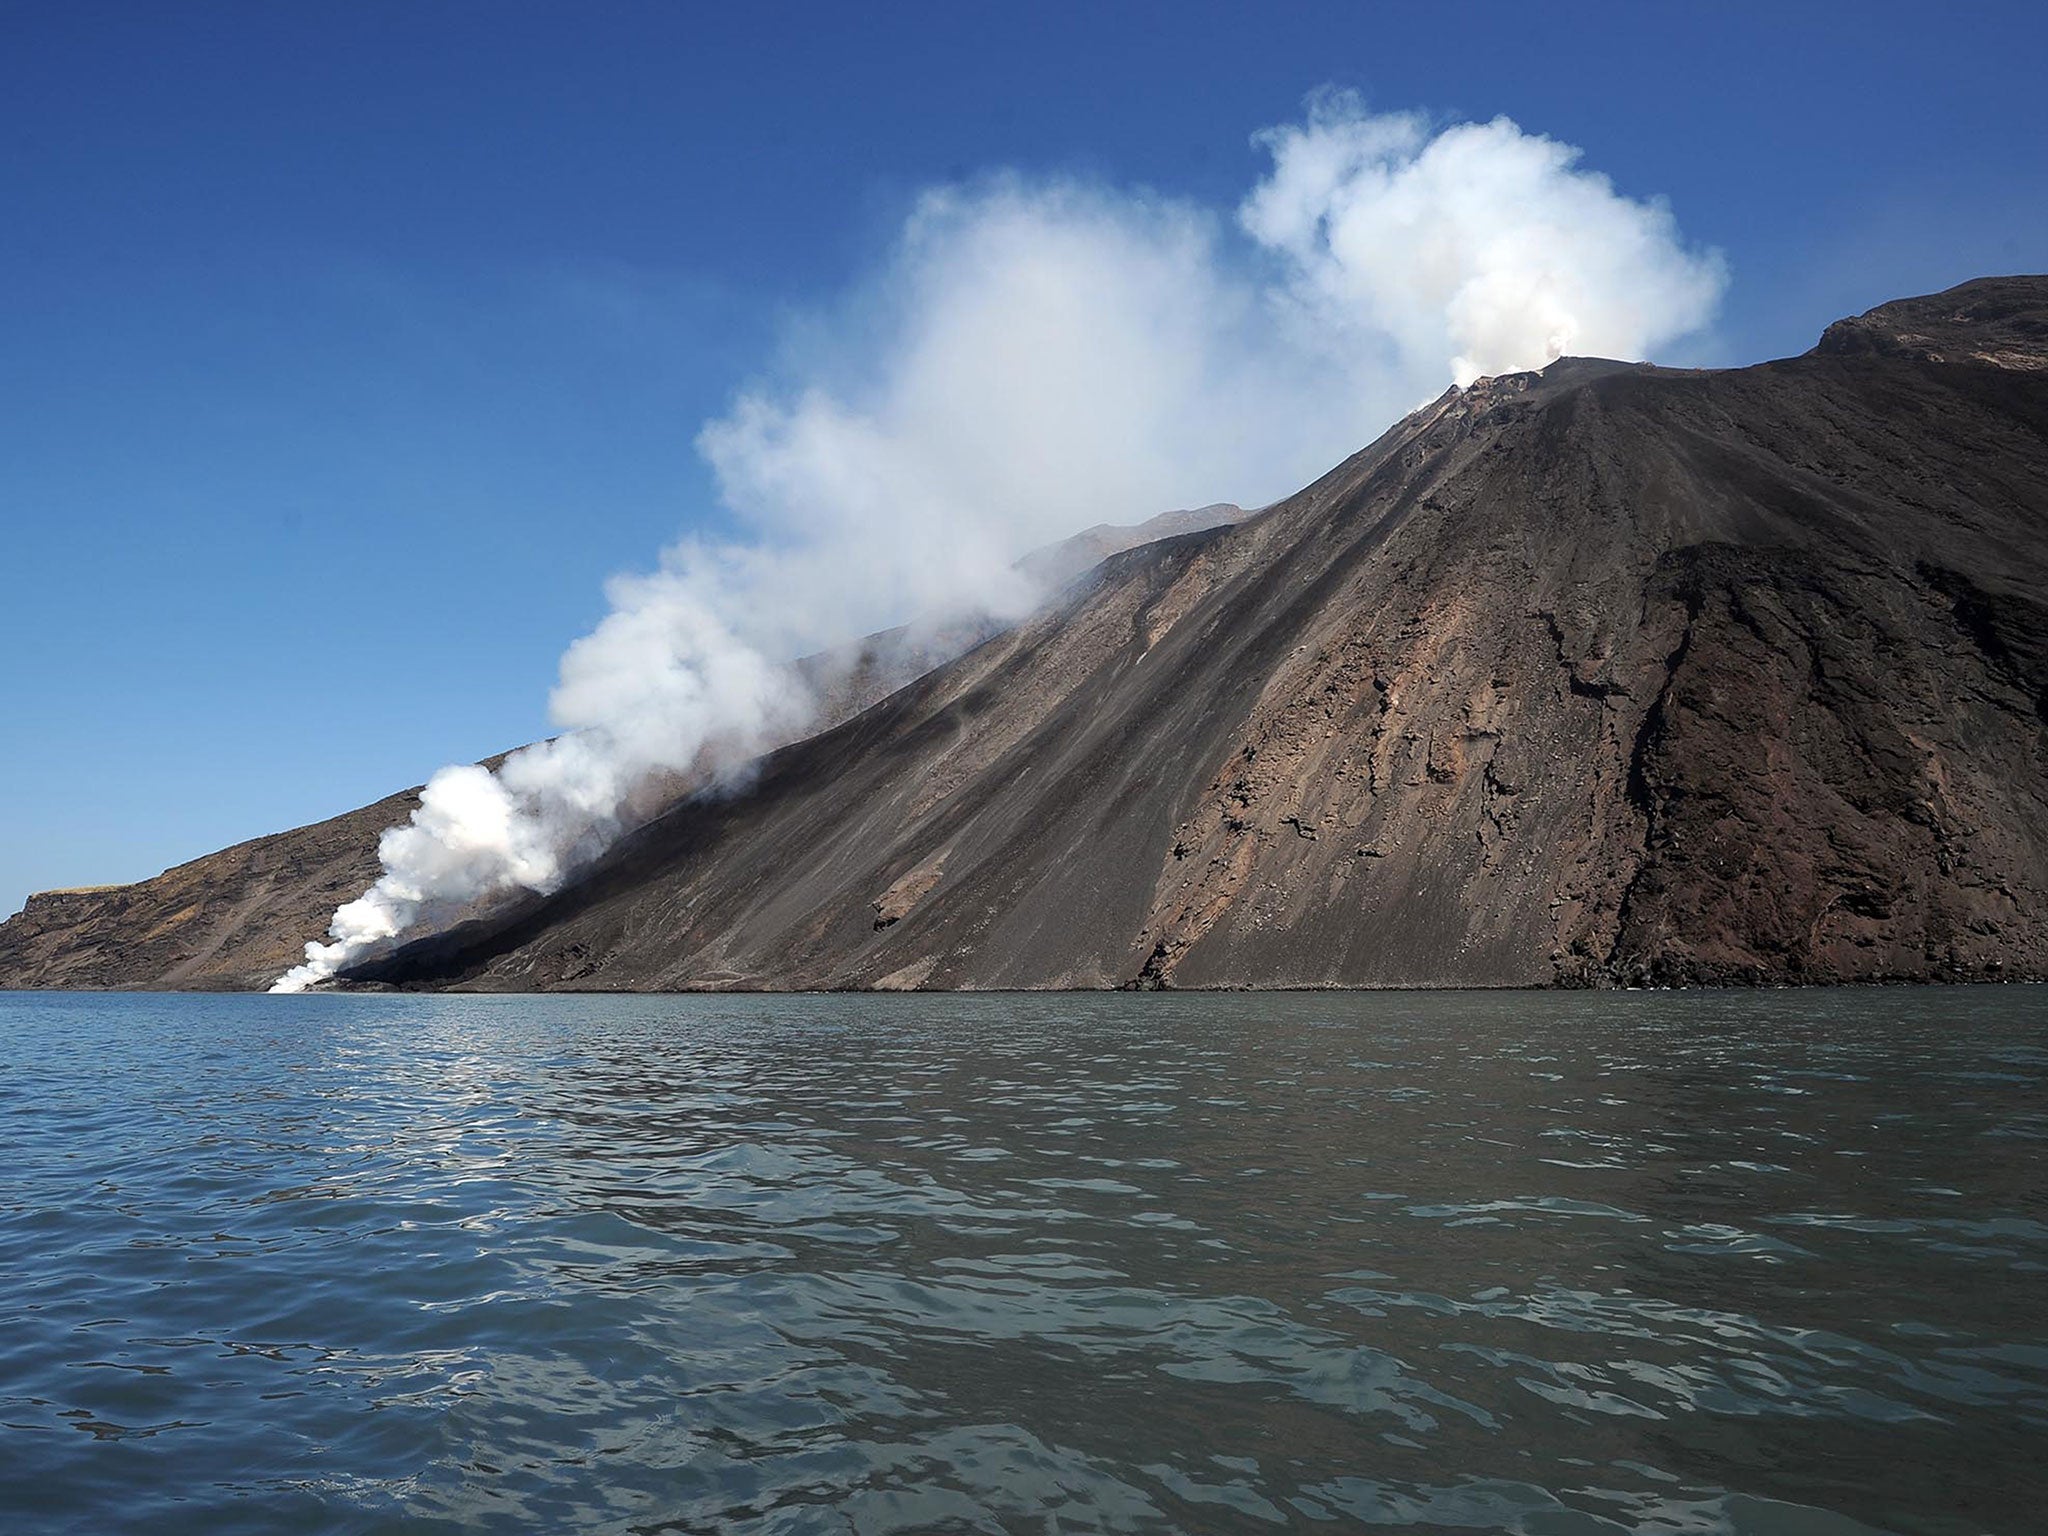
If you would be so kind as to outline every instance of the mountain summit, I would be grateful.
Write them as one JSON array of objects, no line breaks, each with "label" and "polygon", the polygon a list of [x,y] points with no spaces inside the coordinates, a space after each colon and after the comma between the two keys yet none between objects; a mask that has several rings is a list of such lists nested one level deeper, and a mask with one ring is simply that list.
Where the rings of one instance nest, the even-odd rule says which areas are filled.
[{"label": "mountain summit", "polygon": [[[1113,553],[1044,611],[824,732],[770,754],[746,796],[681,801],[556,895],[412,944],[350,974],[355,982],[485,989],[1487,985],[1821,981],[2048,976],[2048,524],[2048,277],[1987,279],[1835,324],[1808,355],[1735,370],[1693,372],[1578,358],[1450,391],[1303,491],[1253,518]],[[11,985],[252,985],[269,977],[149,950],[139,886],[39,898],[0,930],[0,979]],[[331,857],[402,802],[266,842],[271,879],[300,840]],[[245,901],[256,926],[224,916],[210,954],[291,951],[316,931],[261,932],[262,902]],[[214,885],[229,914],[236,879],[225,865]]]}]

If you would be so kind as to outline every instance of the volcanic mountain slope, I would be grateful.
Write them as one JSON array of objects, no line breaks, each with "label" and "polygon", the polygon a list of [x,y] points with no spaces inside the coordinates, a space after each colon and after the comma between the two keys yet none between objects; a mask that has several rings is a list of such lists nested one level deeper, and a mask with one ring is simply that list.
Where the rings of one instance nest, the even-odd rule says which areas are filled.
[{"label": "volcanic mountain slope", "polygon": [[[359,982],[481,988],[1207,986],[1767,981],[2048,975],[2048,522],[2048,278],[1987,280],[1838,323],[1806,357],[1711,374],[1576,359],[1452,392],[1298,495],[1251,520],[1115,554],[1056,605],[832,729],[769,756],[749,796],[686,801],[627,840],[573,887],[496,919],[425,939],[354,973]],[[373,873],[370,826],[401,819],[403,795],[354,817],[228,851],[196,918],[177,915],[179,871],[117,892],[43,897],[0,931],[0,980],[17,985],[260,985]],[[903,674],[883,668],[842,703],[850,712]],[[361,867],[304,884],[321,849]]]},{"label": "volcanic mountain slope", "polygon": [[2048,975],[2048,443],[2048,278],[1986,280],[1837,325],[1810,355],[1738,370],[1694,373],[1579,359],[1453,391],[1306,490],[1251,521],[1115,555],[1054,611],[993,639],[836,729],[774,753],[748,797],[685,803],[621,845],[577,885],[500,921],[426,939],[356,973],[365,982],[480,988],[1281,986],[1825,980]]},{"label": "volcanic mountain slope", "polygon": [[[305,942],[322,936],[336,907],[364,891],[379,875],[378,838],[385,829],[403,823],[417,804],[418,786],[340,816],[236,845],[130,884],[38,892],[0,930],[0,987],[260,989],[302,958]],[[847,719],[1000,629],[988,619],[962,618],[940,625],[906,624],[795,663],[815,699],[814,724],[824,728]],[[1167,513],[1132,526],[1101,525],[1028,555],[1019,564],[1050,590],[1080,575],[1105,556],[1174,533],[1215,526],[1247,516],[1239,507],[1221,505]]]}]

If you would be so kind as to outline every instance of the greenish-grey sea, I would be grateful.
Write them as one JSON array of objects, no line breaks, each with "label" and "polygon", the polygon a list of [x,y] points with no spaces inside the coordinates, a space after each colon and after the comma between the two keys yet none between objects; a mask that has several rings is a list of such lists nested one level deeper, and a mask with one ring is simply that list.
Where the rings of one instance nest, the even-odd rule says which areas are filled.
[{"label": "greenish-grey sea", "polygon": [[1527,1533],[2020,1533],[2048,1529],[2048,992],[2020,987],[1696,994],[999,995],[923,997],[0,996],[0,1528],[10,1532],[1207,1532],[1377,1529]]}]

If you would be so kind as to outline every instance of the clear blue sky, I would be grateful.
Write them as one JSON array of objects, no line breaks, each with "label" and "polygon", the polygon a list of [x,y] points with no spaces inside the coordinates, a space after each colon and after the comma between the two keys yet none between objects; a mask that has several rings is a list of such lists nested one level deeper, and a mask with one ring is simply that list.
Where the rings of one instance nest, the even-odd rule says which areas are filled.
[{"label": "clear blue sky", "polygon": [[1731,362],[1803,350],[1828,319],[1991,271],[2048,270],[2048,9],[2042,5],[1278,4],[787,5],[600,4],[0,0],[0,629],[10,693],[0,760],[0,915],[38,886],[132,879],[237,840],[333,813],[540,733],[556,655],[602,612],[601,581],[719,514],[691,438],[770,357],[791,313],[824,302],[879,258],[919,188],[997,167],[1080,174],[1231,207],[1262,168],[1248,134],[1294,116],[1314,86],[1354,86],[1377,108],[1492,117],[1576,144],[1630,196],[1667,195],[1689,239],[1725,250],[1734,276],[1715,346]]}]

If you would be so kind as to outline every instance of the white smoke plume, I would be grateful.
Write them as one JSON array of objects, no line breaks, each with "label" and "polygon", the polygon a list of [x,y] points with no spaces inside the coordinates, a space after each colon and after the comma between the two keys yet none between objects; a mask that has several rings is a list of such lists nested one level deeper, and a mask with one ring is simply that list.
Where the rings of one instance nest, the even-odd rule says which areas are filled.
[{"label": "white smoke plume", "polygon": [[1605,176],[1578,168],[1579,150],[1523,131],[1507,118],[1434,131],[1416,114],[1369,115],[1348,95],[1314,98],[1308,122],[1258,134],[1275,166],[1239,212],[1246,233],[1289,264],[1287,298],[1297,318],[1355,356],[1392,356],[1402,371],[1434,392],[1446,369],[1461,388],[1478,377],[1541,366],[1565,354],[1638,359],[1649,349],[1700,328],[1710,317],[1727,282],[1720,257],[1687,251],[1666,205],[1621,198]]},{"label": "white smoke plume", "polygon": [[1097,185],[999,176],[921,197],[881,273],[813,329],[780,383],[751,386],[697,440],[744,535],[727,543],[685,540],[651,574],[614,580],[609,617],[565,654],[550,710],[564,735],[513,754],[495,771],[460,765],[435,774],[410,821],[382,838],[383,875],[273,989],[299,991],[403,938],[523,891],[549,892],[672,793],[681,773],[731,778],[762,750],[803,730],[811,705],[788,659],[913,616],[1021,616],[1040,597],[1013,564],[1020,554],[1089,525],[1229,498],[1254,506],[1303,484],[1448,384],[1545,364],[1566,353],[1636,358],[1707,325],[1727,280],[1718,254],[1688,249],[1663,203],[1625,198],[1567,147],[1501,120],[1436,127],[1415,114],[1373,114],[1349,94],[1312,97],[1305,119],[1255,136],[1272,165],[1230,220],[1188,202]]}]

